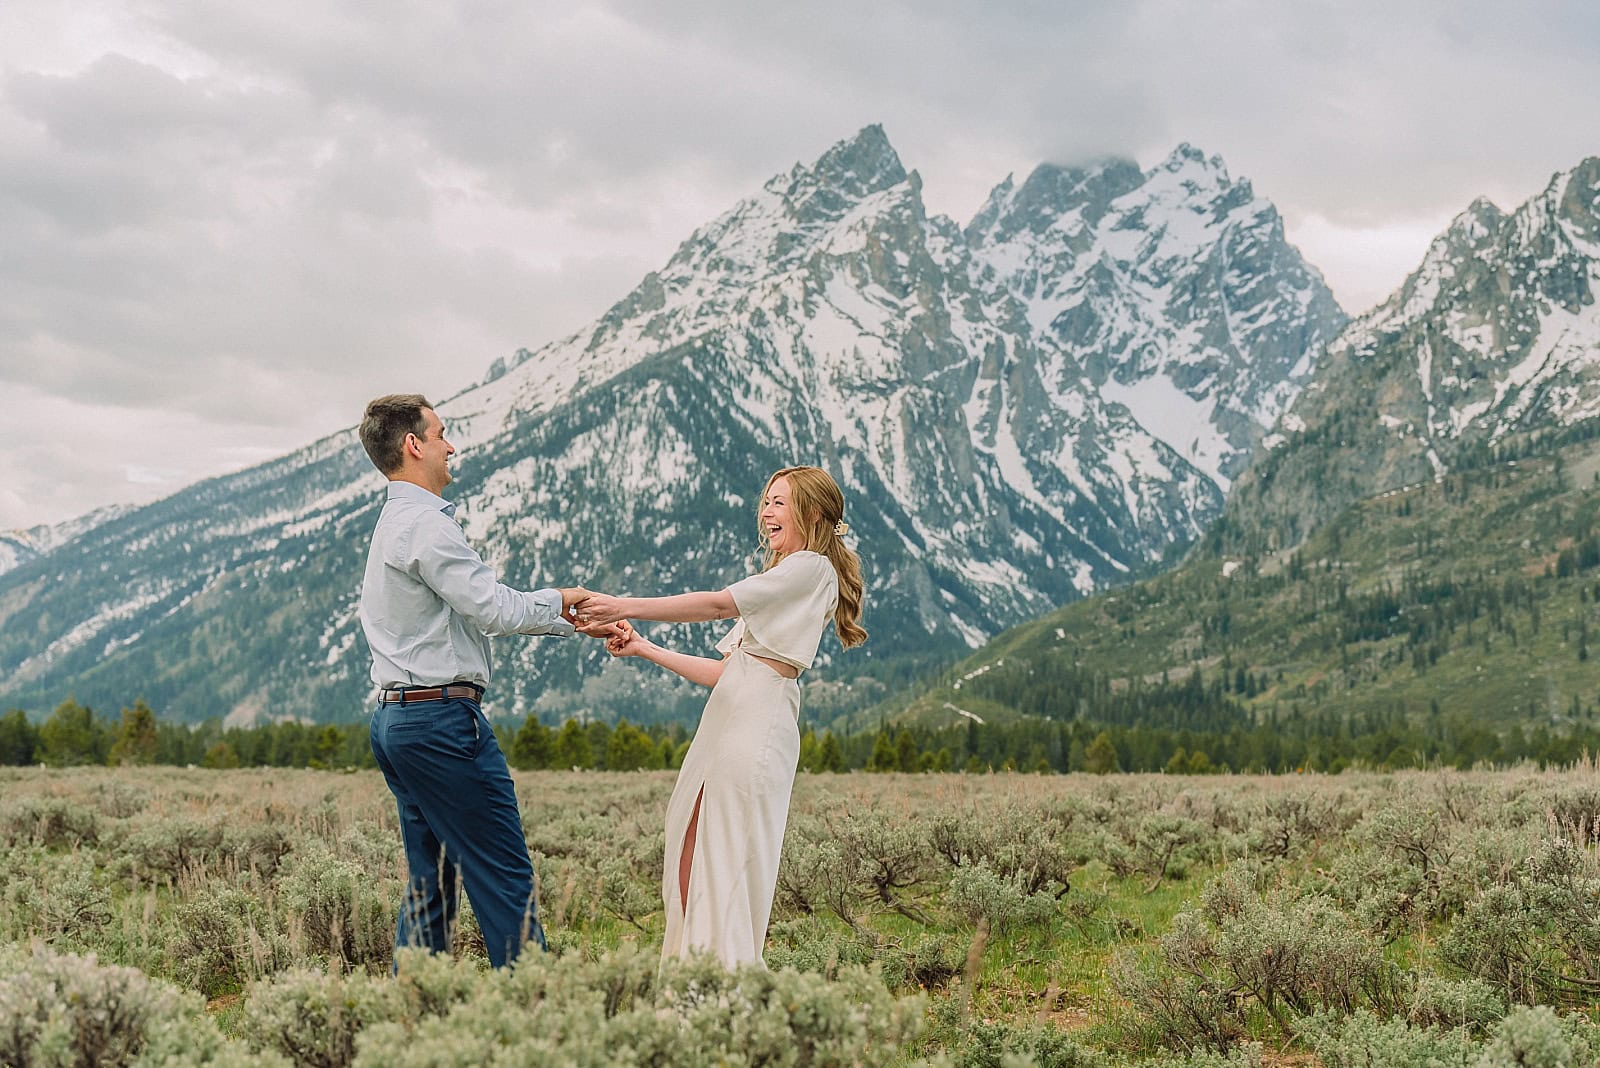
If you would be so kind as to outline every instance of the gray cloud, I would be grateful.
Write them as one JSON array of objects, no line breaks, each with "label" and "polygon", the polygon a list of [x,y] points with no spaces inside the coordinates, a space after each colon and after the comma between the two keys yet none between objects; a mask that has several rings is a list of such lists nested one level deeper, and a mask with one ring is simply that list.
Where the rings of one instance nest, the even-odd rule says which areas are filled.
[{"label": "gray cloud", "polygon": [[[1589,101],[1600,43],[1600,9],[1555,0],[1512,8],[1481,2],[1283,4],[1273,0],[975,4],[945,0],[757,5],[736,1],[529,4],[507,0],[401,0],[378,9],[312,0],[263,5],[230,0],[12,0],[0,13],[0,392],[32,405],[32,444],[1,443],[0,528],[57,520],[114,500],[141,500],[346,426],[369,394],[403,386],[446,395],[476,380],[494,357],[571,332],[621,296],[693,229],[778,172],[870,122],[883,122],[908,166],[922,171],[931,208],[965,220],[1006,172],[1118,153],[1151,165],[1183,139],[1220,155],[1282,209],[1292,233],[1355,311],[1401,280],[1435,225],[1482,193],[1510,207],[1600,145],[1600,118]],[[152,425],[176,428],[183,462],[129,461],[120,449]]]}]

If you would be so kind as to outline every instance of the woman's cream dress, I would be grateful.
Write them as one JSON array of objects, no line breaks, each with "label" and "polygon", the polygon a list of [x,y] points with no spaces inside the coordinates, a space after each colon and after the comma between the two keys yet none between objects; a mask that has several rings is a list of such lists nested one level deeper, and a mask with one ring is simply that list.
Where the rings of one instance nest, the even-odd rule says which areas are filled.
[{"label": "woman's cream dress", "polygon": [[[741,617],[717,648],[728,656],[722,675],[711,692],[668,805],[663,890],[666,918],[663,959],[686,956],[695,951],[715,953],[729,969],[746,962],[761,962],[799,752],[799,686],[753,656],[767,657],[803,669],[810,667],[837,600],[837,576],[831,563],[818,553],[803,551],[788,555],[773,568],[728,586]],[[679,873],[681,852],[697,798],[701,799],[686,903],[680,900]]]}]

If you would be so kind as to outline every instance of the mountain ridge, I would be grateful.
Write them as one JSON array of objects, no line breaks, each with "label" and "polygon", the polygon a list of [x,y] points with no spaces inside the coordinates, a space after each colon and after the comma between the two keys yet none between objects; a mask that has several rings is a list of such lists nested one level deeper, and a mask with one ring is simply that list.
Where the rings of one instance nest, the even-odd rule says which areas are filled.
[{"label": "mountain ridge", "polygon": [[1553,177],[1542,191],[1508,214],[1480,197],[1435,239],[1416,271],[1384,302],[1352,323],[1321,355],[1314,384],[1301,393],[1230,500],[1225,524],[1254,540],[1289,546],[1353,499],[1449,471],[1459,458],[1543,425],[1572,425],[1600,414],[1600,313],[1594,303],[1600,281],[1600,158],[1592,157]]},{"label": "mountain ridge", "polygon": [[[1222,488],[1118,400],[1107,400],[1056,336],[1034,336],[1025,306],[953,220],[926,212],[916,171],[906,171],[880,127],[867,127],[806,166],[798,164],[693,233],[667,261],[584,330],[494,363],[480,383],[438,404],[459,452],[452,496],[467,534],[513,585],[570,581],[641,594],[727,583],[752,565],[754,496],[767,472],[801,458],[824,463],[840,478],[881,619],[872,644],[845,660],[825,643],[819,678],[847,684],[855,673],[899,678],[918,664],[978,644],[1002,627],[1130,575],[1193,540],[1222,509]],[[145,697],[158,712],[190,721],[210,716],[348,718],[362,712],[366,663],[354,605],[360,565],[383,485],[346,429],[287,457],[192,488],[105,524],[0,578],[0,701],[50,704],[68,690],[102,705]],[[685,716],[699,705],[694,692],[608,662],[593,644],[498,641],[492,709],[499,714]],[[1097,313],[1108,319],[1133,310],[1150,322],[1181,305],[1197,338],[1237,311],[1223,299],[1248,281],[1203,287],[1188,305],[1149,272],[1150,257],[1123,265],[1103,247],[1105,269],[1141,283]],[[1224,249],[1219,261],[1283,275],[1259,294],[1308,293],[1271,312],[1305,315],[1283,329],[1312,337],[1340,316],[1319,279],[1286,243],[1258,262]],[[1274,241],[1272,214],[1204,205],[1190,196],[1171,228],[1191,227],[1195,257],[1211,258],[1218,242]],[[1150,250],[1163,248],[1166,202],[1156,197],[1137,214],[1121,205],[1122,242],[1147,225]],[[700,629],[664,628],[672,643],[710,646]],[[1246,350],[1207,349],[1221,361]]]}]

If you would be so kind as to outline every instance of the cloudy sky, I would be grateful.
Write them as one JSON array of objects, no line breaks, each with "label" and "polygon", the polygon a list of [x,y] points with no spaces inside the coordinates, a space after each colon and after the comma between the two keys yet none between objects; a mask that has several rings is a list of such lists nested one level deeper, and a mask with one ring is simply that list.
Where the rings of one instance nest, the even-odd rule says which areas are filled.
[{"label": "cloudy sky", "polygon": [[8,427],[0,439],[0,529],[57,522],[104,504],[153,500],[198,479],[272,457],[351,424],[370,395],[401,388],[444,397],[477,380],[495,357],[565,335],[599,314],[701,224],[780,171],[876,121],[924,181],[929,208],[965,221],[1005,174],[1116,153],[1150,166],[1183,140],[1220,156],[1280,208],[1294,239],[1351,312],[1367,309],[1401,280],[1446,221],[1479,194],[1511,208],[1600,146],[1600,5],[1589,2],[1178,0],[987,0],[815,0],[804,4],[655,0],[390,0],[382,5],[320,0],[6,0],[0,7],[0,386]]}]

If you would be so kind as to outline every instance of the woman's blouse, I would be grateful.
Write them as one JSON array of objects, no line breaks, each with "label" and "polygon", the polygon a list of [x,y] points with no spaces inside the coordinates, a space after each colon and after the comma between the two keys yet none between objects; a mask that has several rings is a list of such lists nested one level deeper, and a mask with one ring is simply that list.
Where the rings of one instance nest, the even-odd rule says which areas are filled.
[{"label": "woman's blouse", "polygon": [[837,575],[829,559],[815,552],[804,550],[790,554],[770,569],[741,580],[727,587],[739,611],[739,620],[716,648],[725,655],[741,644],[746,651],[806,670],[814,661],[823,631],[833,615],[837,604]]}]

